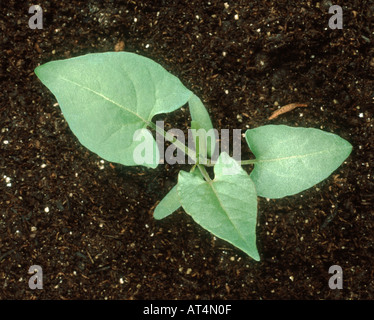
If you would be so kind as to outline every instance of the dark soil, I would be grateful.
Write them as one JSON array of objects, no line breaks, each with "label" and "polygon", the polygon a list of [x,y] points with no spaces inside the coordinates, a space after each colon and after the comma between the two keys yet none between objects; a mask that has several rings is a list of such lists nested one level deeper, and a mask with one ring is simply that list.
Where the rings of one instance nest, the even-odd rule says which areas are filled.
[{"label": "dark soil", "polygon": [[[374,206],[373,139],[374,6],[372,1],[357,0],[349,1],[257,1],[207,1],[41,1],[44,12],[44,30],[30,29],[28,25],[30,2],[10,0],[0,5],[1,46],[0,73],[1,84],[0,99],[0,299],[374,299]],[[298,195],[278,200],[259,199],[257,238],[261,261],[256,262],[231,245],[214,237],[195,223],[182,209],[160,222],[153,219],[153,209],[175,183],[178,171],[185,167],[161,165],[155,170],[122,166],[105,162],[79,144],[65,122],[54,97],[33,73],[34,67],[46,62],[94,52],[112,51],[122,40],[126,51],[136,52],[154,59],[179,78],[206,103],[217,129],[251,128],[270,123],[320,128],[337,134],[351,142],[354,148],[350,157],[325,181]],[[343,30],[328,28],[329,8],[333,3],[343,7]],[[30,265],[40,265],[43,270],[43,290],[31,290],[28,285]],[[331,290],[328,285],[330,265],[339,265],[343,271],[343,289]],[[185,108],[168,115],[166,119],[171,127],[187,128],[189,111]],[[296,109],[271,121],[266,120],[277,107],[295,102],[307,103],[309,107]],[[243,142],[243,158],[250,155]]]}]

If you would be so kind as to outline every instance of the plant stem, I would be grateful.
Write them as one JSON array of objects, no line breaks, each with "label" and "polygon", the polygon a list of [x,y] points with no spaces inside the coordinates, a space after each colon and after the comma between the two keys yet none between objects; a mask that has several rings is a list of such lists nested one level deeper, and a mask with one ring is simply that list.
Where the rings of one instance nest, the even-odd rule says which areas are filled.
[{"label": "plant stem", "polygon": [[[148,122],[148,126],[164,137],[165,139],[173,144],[179,149],[181,150],[191,158],[198,166],[201,172],[204,176],[204,177],[209,179],[210,182],[210,180],[209,176],[204,167],[200,164],[199,163],[199,159],[197,159],[197,155],[195,151],[188,147],[177,139],[177,138],[172,135],[164,130],[163,128],[157,126],[152,122]],[[258,160],[254,159],[250,159],[252,160],[245,160],[239,161],[237,162],[241,165],[249,165],[254,164],[258,162]],[[210,167],[214,166],[214,163],[212,163],[211,159],[204,159],[207,163],[203,165]],[[206,175],[206,177],[202,171],[202,169],[203,169]]]},{"label": "plant stem", "polygon": [[197,165],[197,166],[199,169],[205,180],[209,183],[211,182],[211,178],[210,178],[208,173],[205,168],[204,165],[198,164]]},{"label": "plant stem", "polygon": [[149,122],[148,125],[150,127],[165,138],[165,139],[174,144],[177,148],[181,150],[196,162],[196,152],[181,142],[175,137],[169,133],[164,130],[163,128],[156,126],[153,122]]},{"label": "plant stem", "polygon": [[[238,164],[243,166],[244,165],[251,165],[256,163],[259,161],[256,159],[250,159],[252,160],[247,160],[237,161]],[[212,162],[211,159],[208,159],[207,165],[206,163],[205,166],[210,167],[214,167],[215,163],[216,162]]]},{"label": "plant stem", "polygon": [[257,163],[259,161],[256,159],[253,159],[249,160],[243,160],[238,163],[241,165],[249,165]]}]

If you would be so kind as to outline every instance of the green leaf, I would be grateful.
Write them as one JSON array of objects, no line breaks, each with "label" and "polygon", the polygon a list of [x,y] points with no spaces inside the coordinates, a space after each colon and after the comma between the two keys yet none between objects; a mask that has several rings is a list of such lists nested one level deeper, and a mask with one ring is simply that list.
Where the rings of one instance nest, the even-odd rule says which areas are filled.
[{"label": "green leaf", "polygon": [[[138,165],[133,158],[133,151],[142,141],[133,141],[134,134],[137,130],[146,128],[154,115],[173,111],[185,104],[193,94],[177,78],[165,70],[162,66],[147,58],[133,53],[123,52],[108,52],[104,53],[89,54],[70,59],[50,62],[36,68],[35,73],[40,79],[54,94],[71,129],[83,145],[108,161],[120,163],[124,165]],[[155,150],[151,156],[152,161],[142,164],[154,168],[158,165],[159,155],[157,145],[154,138],[149,136],[151,143],[147,151]]]},{"label": "green leaf", "polygon": [[[156,220],[160,220],[170,215],[178,209],[179,209],[181,205],[177,191],[177,186],[176,184],[160,202],[156,207],[154,213],[154,217]],[[195,167],[193,167],[189,173],[193,175],[202,177],[200,171]]]},{"label": "green leaf", "polygon": [[206,131],[205,136],[201,135],[205,142],[205,146],[207,150],[200,148],[200,153],[205,153],[205,151],[210,158],[214,152],[215,148],[215,142],[216,136],[213,137],[213,147],[212,145],[212,141],[207,140],[207,137],[212,136],[214,131],[213,130],[213,126],[209,114],[206,109],[199,97],[198,98],[194,93],[190,98],[188,102],[192,121],[194,128],[191,124],[192,129],[197,129],[195,130],[202,129]]},{"label": "green leaf", "polygon": [[180,203],[177,191],[177,186],[176,184],[160,202],[157,206],[154,211],[154,215],[153,215],[156,220],[160,220],[170,215],[177,210],[181,206]]},{"label": "green leaf", "polygon": [[[192,120],[191,123],[191,130],[195,146],[196,152],[196,156],[200,156],[198,162],[201,163],[206,164],[207,154],[208,156],[207,149],[207,135],[205,129],[201,128],[200,123],[197,121]],[[194,159],[193,159],[196,163],[198,161]]]},{"label": "green leaf", "polygon": [[216,236],[227,241],[240,249],[257,261],[259,260],[259,256],[256,245],[257,198],[255,188],[253,183],[246,172],[241,168],[235,160],[229,157],[226,153],[222,153],[219,157],[217,162],[214,168],[215,178],[209,182],[204,180],[201,176],[196,176],[184,171],[179,172],[178,185],[178,193],[183,208],[194,220],[204,228]]},{"label": "green leaf", "polygon": [[247,143],[257,159],[253,170],[250,175],[251,178],[255,184],[258,195],[263,197],[272,198],[280,198],[298,193],[313,186],[328,177],[332,172],[338,168],[349,155],[352,149],[351,144],[337,135],[312,128],[296,128],[283,125],[267,125],[258,128],[247,130],[245,135]]}]

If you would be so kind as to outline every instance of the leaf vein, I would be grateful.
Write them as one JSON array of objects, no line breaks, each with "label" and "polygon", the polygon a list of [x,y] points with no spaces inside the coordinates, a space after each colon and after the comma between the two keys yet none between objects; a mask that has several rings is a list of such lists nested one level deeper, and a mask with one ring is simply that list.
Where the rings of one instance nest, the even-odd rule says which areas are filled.
[{"label": "leaf vein", "polygon": [[144,124],[148,125],[149,123],[149,121],[148,121],[135,112],[127,108],[121,104],[98,92],[88,87],[82,85],[76,82],[69,79],[63,78],[65,77],[59,77],[63,80],[71,83],[81,88],[91,92],[99,96],[105,100],[119,107],[127,112],[132,114],[139,118]]}]

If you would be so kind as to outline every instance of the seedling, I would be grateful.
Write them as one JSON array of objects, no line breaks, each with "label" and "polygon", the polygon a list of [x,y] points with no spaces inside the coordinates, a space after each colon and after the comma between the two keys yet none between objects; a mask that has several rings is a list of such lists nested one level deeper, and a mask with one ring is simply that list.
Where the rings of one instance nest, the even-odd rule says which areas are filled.
[{"label": "seedling", "polygon": [[[155,62],[137,54],[125,52],[109,52],[86,55],[70,59],[50,62],[36,68],[35,73],[56,97],[63,113],[72,131],[83,145],[106,160],[128,166],[141,165],[155,169],[160,161],[160,151],[150,129],[172,143],[173,147],[182,151],[195,161],[190,172],[180,171],[177,183],[157,206],[154,212],[154,219],[161,219],[171,214],[181,206],[197,223],[216,236],[239,248],[255,260],[261,260],[256,245],[257,196],[273,199],[296,194],[315,185],[328,177],[349,155],[352,149],[351,144],[337,135],[312,128],[298,128],[281,125],[267,125],[245,131],[245,139],[256,159],[237,161],[226,152],[221,152],[205,138],[213,128],[208,112],[199,98],[183,85],[181,81]],[[199,142],[194,150],[151,121],[155,115],[172,112],[188,103],[192,121],[192,127],[208,134],[194,134],[195,141]],[[249,176],[242,165],[255,165]],[[207,166],[213,166],[214,178],[209,177]]]}]

